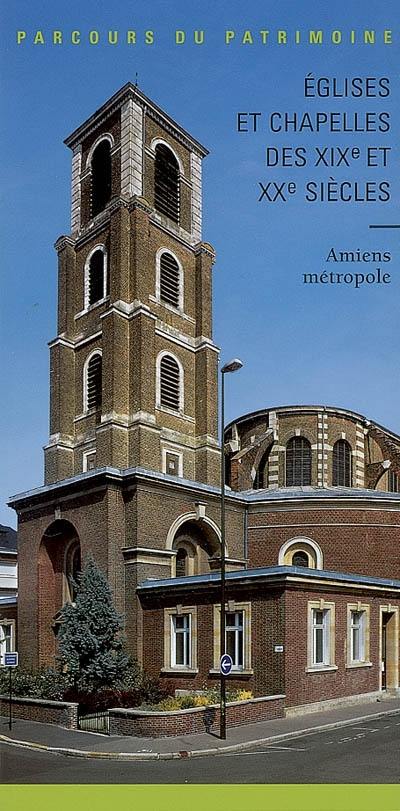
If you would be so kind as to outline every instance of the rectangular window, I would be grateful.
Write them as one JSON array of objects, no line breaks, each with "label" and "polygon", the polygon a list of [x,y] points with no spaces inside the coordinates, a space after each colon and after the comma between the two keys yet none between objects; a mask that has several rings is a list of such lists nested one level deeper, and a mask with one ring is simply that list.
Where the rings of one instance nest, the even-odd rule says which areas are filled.
[{"label": "rectangular window", "polygon": [[335,603],[321,599],[317,601],[308,601],[308,608],[307,667],[306,672],[314,672],[320,670],[336,670],[337,666],[335,663]]},{"label": "rectangular window", "polygon": [[191,667],[191,614],[171,615],[171,663],[172,667]]},{"label": "rectangular window", "polygon": [[82,463],[83,472],[87,472],[96,468],[96,450],[91,450],[93,451],[88,451],[83,453]]},{"label": "rectangular window", "polygon": [[351,661],[364,661],[365,657],[365,636],[364,632],[365,624],[365,612],[361,611],[351,611]]},{"label": "rectangular window", "polygon": [[164,449],[164,462],[163,466],[164,468],[164,472],[170,475],[177,476],[182,476],[182,455],[180,454],[174,453]]},{"label": "rectangular window", "polygon": [[354,667],[369,664],[369,650],[370,606],[367,604],[355,603],[347,605],[347,667]]},{"label": "rectangular window", "polygon": [[3,663],[4,659],[4,654],[13,651],[13,627],[12,623],[0,623],[0,663]]},{"label": "rectangular window", "polygon": [[231,656],[233,663],[233,667],[236,669],[243,669],[244,663],[244,634],[243,611],[238,611],[234,612],[226,612],[226,652]]},{"label": "rectangular window", "polygon": [[[231,656],[233,664],[232,673],[239,672],[248,675],[252,674],[251,647],[252,636],[251,613],[251,602],[238,602],[229,600],[225,607],[225,652]],[[213,606],[213,668],[210,672],[219,674],[221,651],[220,633],[221,623],[221,607],[218,603]]]},{"label": "rectangular window", "polygon": [[312,666],[330,665],[330,634],[329,609],[314,609],[312,611],[312,632],[313,636],[312,653]]}]

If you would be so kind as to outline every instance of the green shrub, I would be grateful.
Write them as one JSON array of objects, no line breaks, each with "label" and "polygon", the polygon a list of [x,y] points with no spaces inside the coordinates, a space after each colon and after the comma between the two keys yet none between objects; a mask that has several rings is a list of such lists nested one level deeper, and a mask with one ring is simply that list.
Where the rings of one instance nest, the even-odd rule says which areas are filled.
[{"label": "green shrub", "polygon": [[[12,690],[14,695],[35,698],[42,698],[50,700],[62,700],[65,692],[69,685],[69,680],[66,674],[58,672],[51,668],[48,668],[33,672],[18,667],[13,669],[12,678]],[[9,674],[7,668],[0,668],[0,694],[8,693],[9,689]]]},{"label": "green shrub", "polygon": [[186,695],[188,696],[183,696],[178,699],[180,703],[180,709],[187,709],[192,708],[196,706],[196,700],[195,702],[196,697],[192,695]]},{"label": "green shrub", "polygon": [[180,699],[169,696],[161,701],[157,704],[148,708],[157,711],[173,711],[181,709]]},{"label": "green shrub", "polygon": [[123,680],[130,667],[130,657],[124,652],[123,617],[114,608],[111,590],[106,578],[94,560],[93,556],[89,555],[78,578],[76,599],[74,603],[66,603],[60,611],[60,626],[58,636],[58,659],[62,670],[70,673],[75,687],[86,690],[93,690],[111,687]]}]

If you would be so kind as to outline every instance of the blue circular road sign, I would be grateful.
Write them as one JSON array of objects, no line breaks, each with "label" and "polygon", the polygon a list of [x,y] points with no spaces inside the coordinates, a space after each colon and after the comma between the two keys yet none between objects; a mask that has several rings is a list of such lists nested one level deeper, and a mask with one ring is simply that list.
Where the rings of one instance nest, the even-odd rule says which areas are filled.
[{"label": "blue circular road sign", "polygon": [[229,675],[231,671],[233,666],[233,662],[232,657],[228,654],[225,653],[221,658],[220,661],[220,672],[224,675]]}]

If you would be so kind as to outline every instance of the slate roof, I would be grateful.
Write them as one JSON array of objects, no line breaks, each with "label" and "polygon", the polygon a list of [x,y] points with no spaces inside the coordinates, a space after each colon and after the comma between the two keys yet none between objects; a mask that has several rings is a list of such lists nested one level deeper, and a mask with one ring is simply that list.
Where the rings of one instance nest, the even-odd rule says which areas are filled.
[{"label": "slate roof", "polygon": [[[75,476],[12,496],[7,505],[14,507],[20,502],[24,501],[31,503],[51,493],[64,491],[70,488],[75,489],[85,481],[95,483],[107,478],[121,482],[135,476],[142,479],[164,482],[172,486],[207,494],[219,496],[221,488],[214,486],[138,467],[126,469],[120,469],[107,466],[75,475]],[[369,499],[390,502],[399,502],[400,494],[396,493],[359,488],[325,487],[326,488],[308,486],[261,490],[235,491],[226,486],[226,497],[230,499],[240,501],[244,503],[301,499],[340,499],[365,500]]]},{"label": "slate roof", "polygon": [[17,552],[17,531],[10,527],[0,524],[0,550],[4,550],[12,552]]},{"label": "slate roof", "polygon": [[[400,591],[400,580],[394,579],[374,577],[366,575],[328,570],[311,569],[304,567],[280,565],[280,566],[261,567],[249,569],[243,569],[226,572],[226,580],[233,583],[238,582],[247,583],[251,581],[290,577],[297,577],[323,581],[325,580],[334,581],[338,583],[359,584],[367,586],[377,586]],[[171,589],[181,586],[185,586],[192,589],[196,586],[219,585],[220,579],[220,572],[212,572],[201,575],[196,575],[181,577],[158,579],[149,578],[141,582],[138,587],[139,591],[143,592],[148,590]]]}]

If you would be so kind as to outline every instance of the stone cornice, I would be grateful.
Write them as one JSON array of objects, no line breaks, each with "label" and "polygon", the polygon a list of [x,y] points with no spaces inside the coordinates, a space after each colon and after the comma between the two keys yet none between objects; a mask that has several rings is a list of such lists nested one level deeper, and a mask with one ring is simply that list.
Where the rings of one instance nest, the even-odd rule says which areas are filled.
[{"label": "stone cornice", "polygon": [[[206,496],[212,499],[220,499],[220,489],[214,486],[138,467],[125,469],[103,467],[11,497],[8,505],[19,510],[46,502],[53,503],[55,497],[86,492],[93,489],[103,488],[109,485],[129,486],[144,482],[158,488],[173,489],[197,496]],[[397,513],[400,509],[400,493],[389,493],[374,491],[359,491],[355,489],[348,493],[335,493],[321,489],[320,493],[288,495],[287,491],[272,490],[260,495],[261,491],[257,493],[257,501],[254,500],[254,492],[236,492],[226,489],[226,499],[232,506],[236,505],[249,508],[252,513],[317,509],[323,511],[331,509],[342,510],[348,509],[357,510],[363,509],[374,510],[381,509]]]},{"label": "stone cornice", "polygon": [[54,247],[57,252],[61,252],[65,248],[68,246],[74,247],[77,241],[72,237],[68,235],[61,235],[54,244]]},{"label": "stone cornice", "polygon": [[213,264],[216,259],[216,253],[214,247],[210,243],[204,242],[199,242],[194,248],[194,252],[196,256],[203,254],[210,256]]},{"label": "stone cornice", "polygon": [[208,150],[195,139],[134,85],[129,82],[121,88],[92,115],[67,137],[64,142],[68,147],[73,148],[97,129],[114,113],[118,110],[130,99],[140,106],[146,114],[159,124],[178,141],[188,149],[203,158],[208,154]]}]

